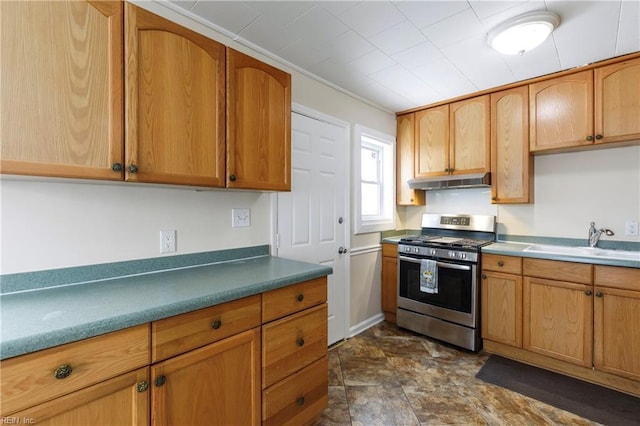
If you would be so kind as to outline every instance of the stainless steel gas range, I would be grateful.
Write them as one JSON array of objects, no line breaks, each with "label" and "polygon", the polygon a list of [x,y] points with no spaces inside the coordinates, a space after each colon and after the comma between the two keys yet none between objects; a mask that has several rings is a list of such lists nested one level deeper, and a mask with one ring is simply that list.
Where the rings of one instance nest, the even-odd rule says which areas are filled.
[{"label": "stainless steel gas range", "polygon": [[398,297],[397,322],[398,326],[477,352],[481,348],[479,308],[480,296],[480,248],[496,240],[496,217],[487,215],[436,214],[424,214],[422,221],[422,234],[400,239],[398,250]]}]

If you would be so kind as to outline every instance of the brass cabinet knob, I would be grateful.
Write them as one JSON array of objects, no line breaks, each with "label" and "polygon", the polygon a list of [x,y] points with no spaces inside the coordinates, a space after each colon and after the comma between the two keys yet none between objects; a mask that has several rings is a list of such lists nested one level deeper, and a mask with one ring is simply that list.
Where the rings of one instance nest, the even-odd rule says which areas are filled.
[{"label": "brass cabinet knob", "polygon": [[304,299],[304,294],[300,293],[301,294],[298,294],[296,298],[298,302],[302,302]]},{"label": "brass cabinet knob", "polygon": [[590,135],[586,137],[586,140],[589,141],[593,141],[593,139],[594,139],[592,135]]},{"label": "brass cabinet knob", "polygon": [[220,328],[222,324],[221,320],[217,319],[213,321],[211,325],[212,329],[216,329],[216,330]]},{"label": "brass cabinet knob", "polygon": [[138,383],[136,388],[138,393],[141,393],[149,389],[149,384],[147,381],[143,381]]},{"label": "brass cabinet knob", "polygon": [[54,375],[56,379],[64,379],[70,376],[73,370],[73,369],[70,365],[66,364],[60,366],[55,370]]},{"label": "brass cabinet knob", "polygon": [[111,168],[114,172],[118,172],[122,171],[122,164],[120,163],[113,163]]},{"label": "brass cabinet knob", "polygon": [[598,140],[602,139],[603,137],[603,136],[599,134],[594,137]]},{"label": "brass cabinet knob", "polygon": [[591,296],[593,294],[591,290],[585,290],[585,294],[588,296]]},{"label": "brass cabinet knob", "polygon": [[303,338],[298,338],[297,343],[298,346],[300,347],[304,346],[305,342]]},{"label": "brass cabinet knob", "polygon": [[305,401],[305,398],[303,396],[299,396],[301,397],[298,397],[296,401],[299,406],[300,406],[304,405]]},{"label": "brass cabinet knob", "polygon": [[127,169],[129,173],[137,173],[138,171],[138,166],[134,164],[131,164]]},{"label": "brass cabinet knob", "polygon": [[498,260],[497,265],[500,267],[504,266],[504,262],[503,261],[499,261]]},{"label": "brass cabinet knob", "polygon": [[159,387],[163,386],[166,382],[166,377],[165,375],[161,375],[155,378],[155,386],[157,387]]},{"label": "brass cabinet knob", "polygon": [[595,295],[597,297],[603,297],[603,293],[601,291],[597,291]]},{"label": "brass cabinet knob", "polygon": [[487,279],[487,275],[486,274],[482,274],[481,277],[483,279]]},{"label": "brass cabinet knob", "polygon": [[229,177],[229,179],[231,182],[235,182],[237,179],[237,178],[235,174],[231,174]]}]

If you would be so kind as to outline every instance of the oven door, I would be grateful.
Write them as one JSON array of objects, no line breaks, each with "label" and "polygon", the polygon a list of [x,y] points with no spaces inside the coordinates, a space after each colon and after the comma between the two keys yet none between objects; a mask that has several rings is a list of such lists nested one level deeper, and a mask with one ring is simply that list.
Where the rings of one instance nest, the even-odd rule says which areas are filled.
[{"label": "oven door", "polygon": [[479,298],[477,286],[477,264],[470,262],[454,262],[441,260],[437,260],[438,291],[434,294],[426,293],[420,290],[420,267],[421,259],[400,254],[398,258],[398,308],[412,311],[427,315],[472,328],[476,328],[478,324],[477,317]]}]

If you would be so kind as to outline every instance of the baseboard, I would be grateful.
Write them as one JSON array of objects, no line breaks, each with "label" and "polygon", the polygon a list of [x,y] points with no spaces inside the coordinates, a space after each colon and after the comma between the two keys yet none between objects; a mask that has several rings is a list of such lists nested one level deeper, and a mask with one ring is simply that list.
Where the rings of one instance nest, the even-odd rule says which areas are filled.
[{"label": "baseboard", "polygon": [[350,327],[349,332],[349,337],[353,337],[361,333],[371,327],[385,320],[383,312],[376,315],[365,320],[354,326]]}]

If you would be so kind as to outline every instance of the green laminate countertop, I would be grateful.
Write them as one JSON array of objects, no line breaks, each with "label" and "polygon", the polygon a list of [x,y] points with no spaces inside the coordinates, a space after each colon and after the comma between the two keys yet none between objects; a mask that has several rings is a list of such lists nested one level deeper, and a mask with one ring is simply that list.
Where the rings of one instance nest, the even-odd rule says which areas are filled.
[{"label": "green laminate countertop", "polygon": [[0,295],[0,360],[71,342],[203,308],[331,274],[330,267],[264,255],[212,264],[190,266],[81,283],[8,292]]}]

